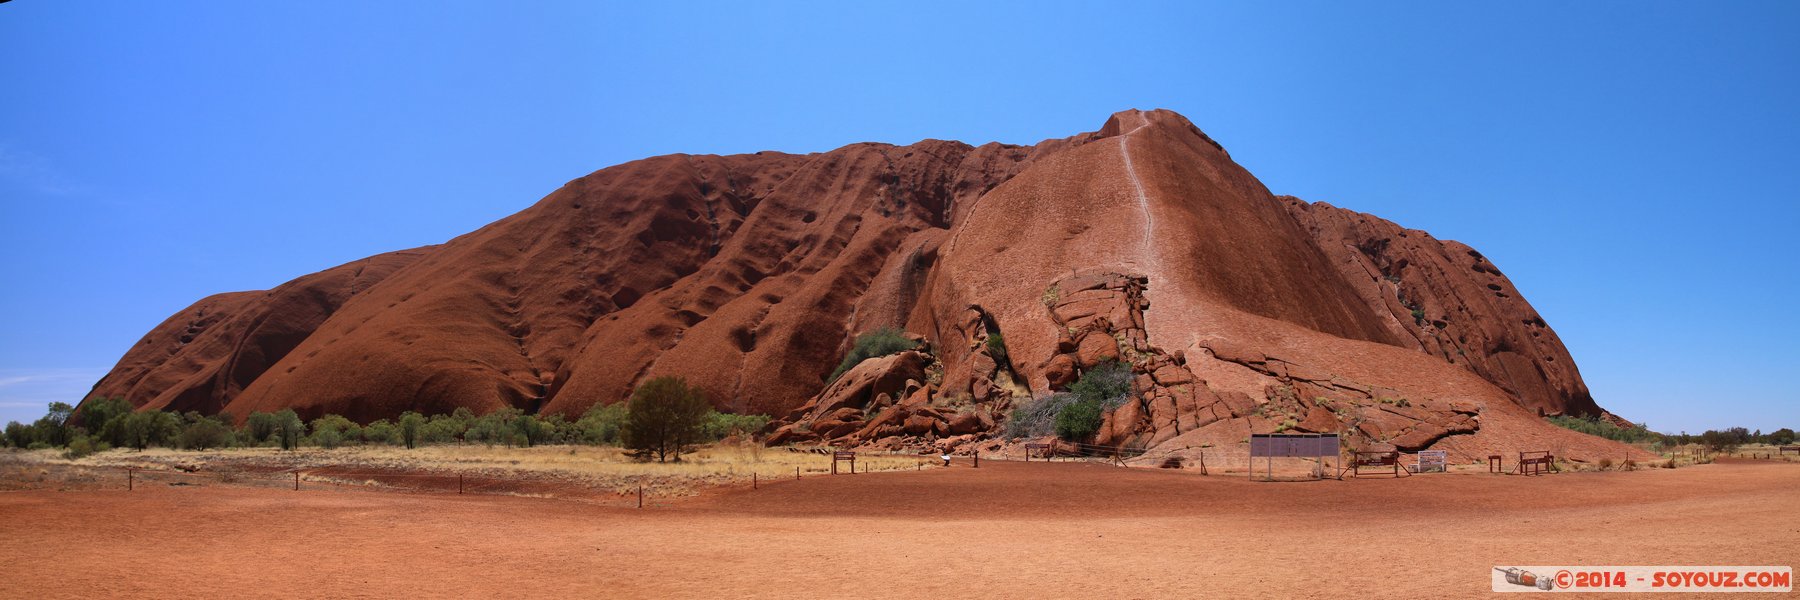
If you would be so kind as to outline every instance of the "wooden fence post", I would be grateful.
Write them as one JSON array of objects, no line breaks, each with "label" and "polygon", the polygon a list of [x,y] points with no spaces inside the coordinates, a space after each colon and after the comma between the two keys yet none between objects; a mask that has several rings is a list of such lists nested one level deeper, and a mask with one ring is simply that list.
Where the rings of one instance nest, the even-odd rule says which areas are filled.
[{"label": "wooden fence post", "polygon": [[639,509],[643,508],[643,488],[642,483],[638,484],[637,497],[637,508]]},{"label": "wooden fence post", "polygon": [[134,480],[135,468],[128,468],[128,491],[134,491]]},{"label": "wooden fence post", "polygon": [[300,482],[300,475],[298,471],[294,471],[294,491],[298,491]]},{"label": "wooden fence post", "polygon": [[758,489],[758,478],[757,473],[753,472],[753,490]]},{"label": "wooden fence post", "polygon": [[464,481],[464,474],[459,473],[458,478],[458,493],[459,495],[464,493],[465,486]]}]

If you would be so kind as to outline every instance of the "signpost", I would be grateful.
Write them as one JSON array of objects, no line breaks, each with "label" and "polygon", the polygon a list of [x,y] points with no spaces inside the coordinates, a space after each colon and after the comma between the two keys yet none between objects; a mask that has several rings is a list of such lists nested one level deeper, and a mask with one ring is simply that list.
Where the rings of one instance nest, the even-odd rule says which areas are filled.
[{"label": "signpost", "polygon": [[853,451],[835,451],[833,454],[833,460],[831,468],[832,475],[838,474],[838,466],[839,462],[849,462],[849,474],[855,474],[855,465],[856,453]]},{"label": "signpost", "polygon": [[1516,472],[1523,475],[1536,475],[1545,473],[1553,466],[1554,458],[1550,451],[1523,451],[1519,453]]},{"label": "signpost", "polygon": [[1430,471],[1447,472],[1447,451],[1441,450],[1424,450],[1417,453],[1417,460],[1415,466],[1415,472],[1421,473]]},{"label": "signpost", "polygon": [[1272,466],[1274,457],[1314,458],[1320,464],[1314,475],[1322,479],[1324,465],[1323,457],[1339,457],[1340,440],[1338,434],[1252,434],[1250,441],[1250,451],[1251,463],[1249,471],[1250,477],[1254,480],[1254,459],[1260,457],[1267,458],[1265,481],[1273,481]]}]

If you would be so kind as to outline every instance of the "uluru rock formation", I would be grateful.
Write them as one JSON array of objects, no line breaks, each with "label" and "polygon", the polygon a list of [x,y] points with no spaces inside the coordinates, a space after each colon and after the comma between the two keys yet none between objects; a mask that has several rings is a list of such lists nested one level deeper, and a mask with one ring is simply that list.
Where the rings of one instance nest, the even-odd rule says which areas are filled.
[{"label": "uluru rock formation", "polygon": [[[1232,443],[1252,431],[1339,431],[1406,450],[1443,446],[1471,455],[1527,444],[1626,457],[1625,447],[1544,424],[1540,414],[1601,415],[1565,347],[1499,270],[1474,249],[1363,214],[1273,194],[1187,119],[1161,110],[1118,112],[1098,131],[1026,147],[927,140],[908,146],[865,143],[809,155],[663,156],[610,167],[570,182],[524,211],[441,245],[381,255],[311,275],[267,291],[209,296],[148,333],[94,389],[89,397],[123,397],[140,406],[245,415],[291,407],[309,417],[332,412],[363,420],[468,407],[479,413],[506,407],[576,416],[594,404],[621,402],[638,382],[660,375],[683,375],[723,410],[775,414],[774,440],[960,446],[992,435],[1017,403],[1061,389],[1103,359],[1128,361],[1137,377],[1131,400],[1109,413],[1095,443],[1142,445]],[[866,361],[832,382],[827,379],[857,333],[896,326],[921,339],[921,350]],[[1004,332],[1005,356],[996,356],[987,338]]]}]

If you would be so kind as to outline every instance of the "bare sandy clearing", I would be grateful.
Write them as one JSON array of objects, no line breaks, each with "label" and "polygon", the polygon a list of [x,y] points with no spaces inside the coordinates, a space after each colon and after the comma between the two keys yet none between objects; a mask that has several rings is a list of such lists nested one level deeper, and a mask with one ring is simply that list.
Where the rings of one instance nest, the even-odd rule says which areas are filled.
[{"label": "bare sandy clearing", "polygon": [[1355,591],[1391,597],[1450,597],[1487,593],[1487,569],[1497,564],[1791,564],[1800,540],[1800,514],[1792,510],[1800,465],[1750,462],[1624,473],[1573,473],[1534,478],[1460,474],[1310,483],[1251,483],[1241,478],[1077,464],[989,462],[971,468],[814,478],[666,502],[642,511],[559,500],[481,496],[162,486],[134,492],[19,492],[0,494],[0,597],[181,597],[204,596],[363,597],[423,596],[794,597],[1165,597],[1227,596],[1340,597]]}]

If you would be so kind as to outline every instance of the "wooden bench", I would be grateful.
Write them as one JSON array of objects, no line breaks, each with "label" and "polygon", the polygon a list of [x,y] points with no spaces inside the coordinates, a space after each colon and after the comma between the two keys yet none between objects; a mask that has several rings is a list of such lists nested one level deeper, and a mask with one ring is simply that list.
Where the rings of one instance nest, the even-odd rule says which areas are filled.
[{"label": "wooden bench", "polygon": [[1024,445],[1026,462],[1030,462],[1032,458],[1032,454],[1034,450],[1040,451],[1039,457],[1052,461],[1055,447],[1053,443],[1028,443]]},{"label": "wooden bench", "polygon": [[1399,460],[1398,451],[1383,451],[1371,452],[1359,451],[1354,453],[1352,465],[1353,475],[1359,475],[1362,468],[1384,468],[1390,470],[1394,476],[1399,477],[1402,471]]},{"label": "wooden bench", "polygon": [[1503,455],[1494,454],[1493,455],[1489,455],[1488,459],[1489,473],[1504,473]]},{"label": "wooden bench", "polygon": [[1544,474],[1554,467],[1554,458],[1550,451],[1520,451],[1516,470],[1517,474],[1530,475]]},{"label": "wooden bench", "polygon": [[847,461],[849,464],[849,470],[850,474],[855,474],[855,467],[856,453],[853,451],[835,451],[833,454],[833,460],[831,468],[831,474],[838,474],[838,463]]}]

